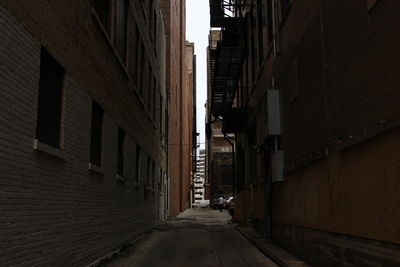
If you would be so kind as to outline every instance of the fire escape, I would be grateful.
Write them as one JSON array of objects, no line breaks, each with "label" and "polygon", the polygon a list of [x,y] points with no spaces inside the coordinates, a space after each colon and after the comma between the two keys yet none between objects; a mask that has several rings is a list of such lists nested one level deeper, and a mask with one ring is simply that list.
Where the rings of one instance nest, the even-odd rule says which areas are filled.
[{"label": "fire escape", "polygon": [[211,85],[211,114],[216,118],[221,118],[223,122],[223,133],[235,133],[239,131],[241,122],[240,118],[242,113],[238,108],[234,108],[233,105],[238,87],[239,78],[241,75],[245,50],[243,45],[240,40],[244,19],[241,15],[241,11],[246,1],[240,0],[210,0],[210,10],[211,28],[221,28],[221,34],[216,46],[209,45],[210,63]]}]

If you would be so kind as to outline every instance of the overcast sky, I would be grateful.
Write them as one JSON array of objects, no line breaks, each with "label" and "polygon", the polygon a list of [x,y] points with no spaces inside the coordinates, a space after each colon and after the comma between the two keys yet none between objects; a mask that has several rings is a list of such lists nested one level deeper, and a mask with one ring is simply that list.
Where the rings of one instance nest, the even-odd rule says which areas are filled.
[{"label": "overcast sky", "polygon": [[195,43],[195,52],[197,59],[197,130],[200,134],[201,147],[204,148],[205,136],[205,110],[204,106],[207,96],[207,84],[206,53],[206,49],[208,45],[208,34],[210,29],[209,16],[209,0],[187,0],[186,6],[187,8],[186,12],[187,30],[186,37],[188,41]]}]

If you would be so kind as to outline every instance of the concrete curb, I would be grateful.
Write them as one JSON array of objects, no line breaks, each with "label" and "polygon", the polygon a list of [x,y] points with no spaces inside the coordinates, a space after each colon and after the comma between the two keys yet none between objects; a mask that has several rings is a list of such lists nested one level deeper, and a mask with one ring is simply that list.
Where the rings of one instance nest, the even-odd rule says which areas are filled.
[{"label": "concrete curb", "polygon": [[278,265],[282,267],[307,267],[312,266],[302,261],[290,253],[278,246],[274,244],[270,241],[266,240],[256,233],[249,227],[243,226],[237,226],[236,229],[239,232],[247,239],[252,243],[263,253],[267,256]]}]

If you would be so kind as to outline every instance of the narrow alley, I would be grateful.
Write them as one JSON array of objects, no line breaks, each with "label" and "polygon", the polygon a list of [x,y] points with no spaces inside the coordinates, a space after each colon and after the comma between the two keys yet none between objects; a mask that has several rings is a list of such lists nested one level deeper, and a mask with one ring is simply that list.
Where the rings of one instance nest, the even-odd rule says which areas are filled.
[{"label": "narrow alley", "polygon": [[350,266],[400,266],[400,27],[400,0],[314,0],[310,1],[288,0],[0,0],[0,266],[136,267],[179,267],[306,266],[327,267]]},{"label": "narrow alley", "polygon": [[243,236],[240,232],[235,229],[237,225],[231,222],[231,216],[225,211],[220,213],[218,210],[204,209],[188,209],[173,220],[167,222],[164,226],[157,228],[139,242],[108,262],[102,265],[102,267],[136,267],[161,266],[165,267],[172,266],[213,267],[239,267],[243,266],[260,267],[278,266],[261,252]]}]

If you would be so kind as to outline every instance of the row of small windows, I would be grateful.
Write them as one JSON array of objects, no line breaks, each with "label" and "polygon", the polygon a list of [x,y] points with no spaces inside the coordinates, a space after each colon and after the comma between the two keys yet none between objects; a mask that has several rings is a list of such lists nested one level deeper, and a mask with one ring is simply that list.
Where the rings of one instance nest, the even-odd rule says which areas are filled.
[{"label": "row of small windows", "polygon": [[[62,134],[63,108],[63,86],[65,71],[63,67],[50,55],[46,49],[42,47],[40,58],[41,62],[40,67],[38,110],[37,120],[36,137],[40,142],[57,149],[62,149],[63,146],[61,138]],[[90,163],[101,168],[102,165],[102,142],[103,130],[104,110],[94,101],[92,101],[90,149]],[[124,158],[125,131],[119,126],[118,133],[117,175],[124,176],[124,168],[125,156]],[[147,155],[147,162],[146,185],[154,188],[155,184],[156,166],[154,161]],[[137,183],[139,183],[139,179],[142,175],[141,170],[141,158],[146,157],[139,145],[136,145],[135,174]],[[163,173],[160,169],[160,175]]]},{"label": "row of small windows", "polygon": [[[163,104],[163,99],[159,89],[160,85],[156,79],[155,72],[146,53],[146,49],[137,24],[128,28],[128,14],[130,1],[126,0],[94,0],[94,9],[99,20],[105,32],[113,46],[115,47],[116,53],[127,69],[129,66],[129,72],[132,76],[133,84],[136,89],[138,94],[142,100],[155,124],[160,127],[160,134],[165,131],[163,114],[166,108]],[[141,1],[141,6],[147,22],[149,30],[149,35],[153,41],[154,53],[157,57],[158,49],[158,21],[157,14],[154,7],[154,1]],[[127,37],[128,29],[133,29],[134,39],[132,46],[132,59],[128,54],[128,41]]]}]

